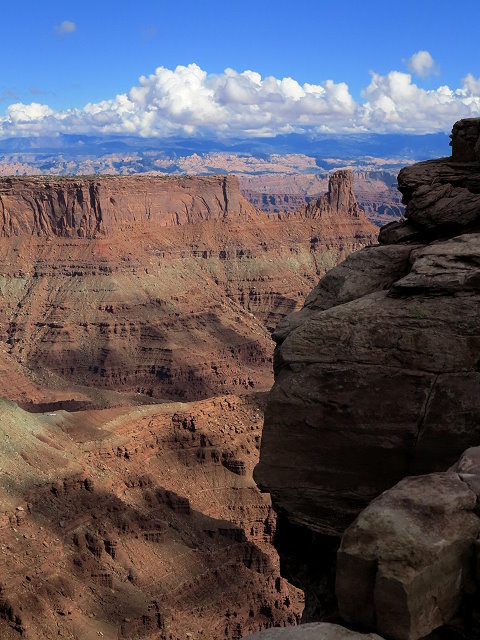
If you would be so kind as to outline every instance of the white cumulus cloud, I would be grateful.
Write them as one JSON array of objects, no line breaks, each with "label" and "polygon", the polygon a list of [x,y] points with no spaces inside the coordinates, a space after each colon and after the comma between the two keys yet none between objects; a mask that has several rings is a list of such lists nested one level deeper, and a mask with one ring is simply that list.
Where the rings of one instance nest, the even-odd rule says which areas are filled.
[{"label": "white cumulus cloud", "polygon": [[48,135],[60,133],[99,134],[129,134],[147,137],[164,137],[172,135],[203,135],[222,138],[271,136],[292,132],[305,133],[382,132],[403,131],[422,133],[450,130],[453,122],[459,118],[480,116],[480,80],[469,74],[463,79],[460,87],[452,89],[445,85],[432,90],[423,89],[413,82],[411,74],[394,71],[382,76],[373,72],[360,102],[354,99],[346,83],[327,80],[318,84],[300,83],[293,78],[262,77],[258,72],[251,70],[240,72],[228,68],[221,74],[209,74],[195,64],[173,68],[158,67],[151,75],[140,77],[138,83],[127,92],[97,103],[90,103],[81,108],[55,110],[44,104],[18,102],[9,106],[0,118],[0,137],[19,135]]},{"label": "white cumulus cloud", "polygon": [[55,26],[55,32],[60,36],[70,34],[76,31],[76,23],[72,21],[68,20],[63,20],[60,24]]},{"label": "white cumulus cloud", "polygon": [[476,96],[480,95],[480,77],[476,78],[470,73],[462,79],[464,90],[473,96],[477,95]]},{"label": "white cumulus cloud", "polygon": [[448,131],[456,120],[467,117],[480,117],[480,91],[475,91],[475,79],[471,76],[464,80],[461,88],[454,90],[445,85],[432,90],[426,90],[413,83],[410,74],[393,71],[384,76],[373,73],[370,83],[363,93],[366,102],[362,105],[361,120],[365,129],[381,131],[406,131],[416,133],[426,133],[438,131]]},{"label": "white cumulus cloud", "polygon": [[433,58],[429,52],[425,50],[420,50],[412,55],[407,62],[407,66],[410,72],[415,74],[421,77],[427,77],[431,73],[435,71],[435,62]]}]

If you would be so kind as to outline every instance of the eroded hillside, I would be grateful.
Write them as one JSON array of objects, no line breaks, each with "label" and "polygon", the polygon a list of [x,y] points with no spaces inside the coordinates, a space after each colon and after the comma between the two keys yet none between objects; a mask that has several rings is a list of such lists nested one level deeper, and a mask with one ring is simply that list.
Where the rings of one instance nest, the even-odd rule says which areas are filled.
[{"label": "eroded hillside", "polygon": [[0,504],[0,636],[4,639],[25,637],[32,640],[114,638],[186,638],[188,633],[211,640],[237,637],[274,624],[296,624],[302,607],[301,594],[279,576],[278,560],[271,543],[276,524],[268,497],[260,494],[251,477],[257,460],[262,422],[262,399],[224,396],[192,404],[170,404],[69,413],[64,411],[33,415],[4,400],[0,401]]}]

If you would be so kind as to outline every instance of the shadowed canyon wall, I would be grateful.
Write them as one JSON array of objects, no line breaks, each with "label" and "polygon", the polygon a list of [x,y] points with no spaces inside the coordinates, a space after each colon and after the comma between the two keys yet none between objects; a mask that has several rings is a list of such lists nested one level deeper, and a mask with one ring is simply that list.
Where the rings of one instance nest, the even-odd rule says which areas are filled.
[{"label": "shadowed canyon wall", "polygon": [[[338,609],[335,594],[336,553],[342,534],[372,500],[406,476],[446,471],[467,448],[480,443],[479,373],[480,343],[478,312],[480,301],[480,210],[479,120],[457,122],[453,131],[453,157],[416,164],[401,171],[398,180],[406,208],[406,220],[387,225],[379,233],[380,244],[355,253],[321,279],[306,300],[303,309],[284,318],[275,329],[275,381],[266,409],[260,462],[255,471],[256,481],[271,495],[278,517],[276,545],[281,557],[283,574],[306,592],[305,620],[327,619]],[[407,483],[370,506],[344,536],[339,599],[348,622],[397,640],[417,640],[446,623],[457,613],[463,598],[457,586],[466,584],[464,594],[477,592],[475,583],[463,583],[460,555],[449,556],[449,548],[465,548],[473,557],[479,522],[469,511],[478,511],[477,497],[456,475]],[[431,567],[428,553],[413,541],[436,531],[440,537],[436,549],[445,567]],[[477,637],[470,615],[446,638]],[[431,586],[443,572],[456,587],[435,585],[438,593]],[[445,526],[458,518],[457,539]],[[456,494],[465,496],[465,506],[454,505]],[[415,588],[408,581],[418,577]]]}]

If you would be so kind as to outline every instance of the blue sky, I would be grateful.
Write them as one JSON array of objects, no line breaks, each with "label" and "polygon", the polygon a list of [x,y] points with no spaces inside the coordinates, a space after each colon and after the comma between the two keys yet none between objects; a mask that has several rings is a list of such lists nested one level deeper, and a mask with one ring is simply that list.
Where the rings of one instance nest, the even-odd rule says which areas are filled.
[{"label": "blue sky", "polygon": [[[221,76],[227,67],[239,73],[249,69],[262,77],[291,78],[303,88],[305,83],[327,89],[321,105],[318,91],[300,99],[295,90],[265,96],[266,88],[256,108],[252,106],[252,98],[245,98],[244,78],[241,98],[229,79],[228,97],[219,97],[219,82],[206,88],[215,92],[215,108],[222,107],[225,121],[218,135],[229,135],[227,116],[236,122],[234,129],[247,135],[263,135],[311,127],[321,130],[373,129],[400,130],[411,125],[412,113],[397,101],[418,101],[424,111],[432,110],[432,130],[438,129],[438,114],[448,120],[458,112],[460,117],[480,114],[476,99],[480,93],[480,55],[478,47],[479,3],[420,0],[387,1],[257,0],[223,0],[114,2],[110,0],[74,2],[26,0],[19,5],[2,3],[2,56],[0,80],[0,134],[31,133],[72,128],[83,132],[120,130],[143,135],[168,135],[179,128],[188,134],[204,129],[211,132],[222,118],[205,104],[202,117],[188,118],[194,112],[195,100],[183,94],[184,112],[176,114],[171,93],[168,108],[161,107],[155,127],[139,123],[138,103],[135,119],[129,106],[128,124],[120,120],[118,104],[106,109],[116,123],[106,125],[107,115],[77,113],[73,119],[66,111],[113,99],[139,85],[139,76],[153,74],[159,66],[170,70],[194,64],[209,76]],[[418,51],[429,52],[429,64],[414,66],[410,61],[411,83],[428,93],[446,85],[452,92],[465,90],[461,96],[454,95],[447,110],[441,98],[412,91],[404,85],[399,99],[397,89],[404,79],[387,75],[394,71],[409,73],[408,60]],[[162,76],[155,84],[150,103],[142,102],[141,108],[149,110],[163,100],[171,79]],[[239,99],[253,114],[251,121],[240,117],[241,106],[232,111],[232,101]],[[28,105],[34,101],[46,109],[15,109],[8,115],[10,105]],[[366,89],[371,83],[370,71],[390,80]],[[412,130],[422,132],[428,128],[426,112]],[[268,111],[269,117],[261,121],[254,117],[255,108]],[[273,106],[286,97],[289,102],[280,115]],[[352,115],[354,110],[369,102],[370,112]],[[347,84],[349,105],[337,94]],[[42,119],[44,128],[25,125]],[[259,85],[257,75],[250,82]],[[472,77],[465,89],[465,77]],[[333,81],[333,89],[323,83]],[[388,115],[382,119],[382,108]]]}]

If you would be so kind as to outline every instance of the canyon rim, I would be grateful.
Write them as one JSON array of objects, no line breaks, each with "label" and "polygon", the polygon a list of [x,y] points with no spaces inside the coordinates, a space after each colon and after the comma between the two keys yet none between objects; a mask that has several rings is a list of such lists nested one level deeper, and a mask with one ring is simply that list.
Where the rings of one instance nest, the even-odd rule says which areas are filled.
[{"label": "canyon rim", "polygon": [[24,2],[21,7],[4,2],[0,83],[0,640],[480,640],[480,70],[478,52],[479,5],[471,0],[455,4],[407,1],[400,7],[384,1],[321,3],[312,0],[167,2]]}]

